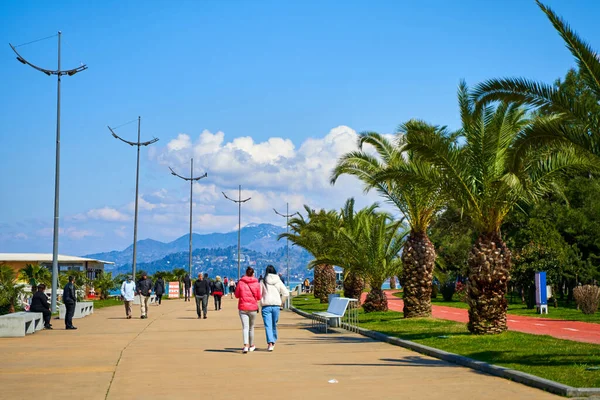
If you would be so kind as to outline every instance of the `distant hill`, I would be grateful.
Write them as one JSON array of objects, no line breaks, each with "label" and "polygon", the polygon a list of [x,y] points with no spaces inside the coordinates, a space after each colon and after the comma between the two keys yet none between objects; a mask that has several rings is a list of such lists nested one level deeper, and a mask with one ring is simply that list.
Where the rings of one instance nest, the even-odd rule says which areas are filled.
[{"label": "distant hill", "polygon": [[[285,240],[277,241],[278,235],[285,232],[285,228],[269,224],[250,224],[241,229],[241,244],[243,248],[262,253],[274,252],[285,245]],[[149,263],[161,259],[170,254],[184,252],[189,252],[189,234],[168,243],[161,242],[151,239],[145,239],[137,242],[137,263]],[[193,234],[192,238],[193,249],[205,249],[226,248],[232,246],[237,246],[237,230],[227,233]],[[114,269],[132,262],[133,250],[133,244],[122,251],[112,251],[85,255],[85,257],[115,262]]]}]

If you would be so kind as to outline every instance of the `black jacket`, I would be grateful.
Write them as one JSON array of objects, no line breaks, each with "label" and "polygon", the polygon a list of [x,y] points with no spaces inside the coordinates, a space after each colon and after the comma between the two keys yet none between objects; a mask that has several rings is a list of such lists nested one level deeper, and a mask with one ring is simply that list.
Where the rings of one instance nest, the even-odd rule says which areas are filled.
[{"label": "black jacket", "polygon": [[210,285],[209,281],[204,279],[205,280],[197,280],[195,281],[193,286],[194,294],[195,296],[199,296],[210,295],[211,290],[210,289]]},{"label": "black jacket", "polygon": [[220,281],[215,281],[213,285],[212,290],[213,294],[215,292],[219,292],[224,293],[224,286],[222,282]]},{"label": "black jacket", "polygon": [[155,283],[154,287],[154,291],[157,296],[159,295],[163,295],[165,290],[164,284],[164,280],[162,279],[158,279]]},{"label": "black jacket", "polygon": [[66,305],[73,305],[75,304],[77,300],[75,292],[75,288],[72,282],[68,282],[65,286],[63,290],[63,303]]},{"label": "black jacket", "polygon": [[138,293],[140,293],[140,291],[143,296],[149,296],[151,292],[153,283],[151,279],[150,278],[146,278],[145,280],[141,279],[136,285]]},{"label": "black jacket", "polygon": [[30,311],[35,312],[41,312],[44,310],[50,310],[50,305],[48,301],[48,297],[42,292],[37,291],[39,292],[35,292],[32,298],[30,307]]},{"label": "black jacket", "polygon": [[191,286],[192,285],[191,278],[187,277],[184,277],[183,279],[184,287],[189,289]]}]

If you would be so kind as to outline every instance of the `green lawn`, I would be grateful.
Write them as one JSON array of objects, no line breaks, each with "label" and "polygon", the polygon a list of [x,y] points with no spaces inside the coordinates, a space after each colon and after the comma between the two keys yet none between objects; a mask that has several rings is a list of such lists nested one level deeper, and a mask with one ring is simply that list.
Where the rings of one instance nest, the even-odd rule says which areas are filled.
[{"label": "green lawn", "polygon": [[[361,309],[359,316],[361,327],[447,351],[475,359],[517,370],[576,387],[600,387],[600,370],[587,370],[587,368],[600,366],[600,346],[596,345],[557,339],[547,336],[533,335],[510,331],[499,335],[481,336],[473,335],[468,332],[465,324],[437,319],[429,318],[403,319],[402,313],[388,312],[364,314]],[[309,294],[293,298],[293,306],[308,312],[325,310],[328,304],[321,304]]]},{"label": "green lawn", "polygon": [[95,300],[93,301],[94,305],[94,309],[102,308],[107,307],[121,305],[123,305],[123,301],[119,300],[120,299],[108,298],[110,299],[102,300]]},{"label": "green lawn", "polygon": [[[557,308],[555,308],[550,304],[548,308],[548,314],[538,314],[535,309],[527,309],[525,304],[521,304],[520,300],[514,299],[511,303],[509,298],[508,314],[526,316],[530,317],[545,318],[596,323],[600,324],[600,311],[591,315],[587,315],[576,309],[575,306],[568,306],[560,301]],[[468,305],[464,302],[458,300],[454,300],[450,302],[444,301],[441,295],[438,295],[436,299],[432,299],[432,304],[435,305],[451,307],[457,308],[468,309]],[[396,292],[393,296],[402,298],[402,292]]]}]

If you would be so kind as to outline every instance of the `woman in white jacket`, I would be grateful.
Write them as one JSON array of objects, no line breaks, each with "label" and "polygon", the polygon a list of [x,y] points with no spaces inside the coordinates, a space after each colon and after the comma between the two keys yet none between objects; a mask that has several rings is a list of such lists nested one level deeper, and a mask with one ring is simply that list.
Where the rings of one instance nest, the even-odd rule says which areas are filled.
[{"label": "woman in white jacket", "polygon": [[266,334],[266,338],[268,345],[268,351],[273,351],[277,340],[277,324],[281,307],[283,300],[282,298],[289,296],[289,292],[277,274],[276,270],[271,264],[266,267],[265,279],[261,282],[261,292],[262,290],[261,303],[262,309],[261,313],[263,318]]}]

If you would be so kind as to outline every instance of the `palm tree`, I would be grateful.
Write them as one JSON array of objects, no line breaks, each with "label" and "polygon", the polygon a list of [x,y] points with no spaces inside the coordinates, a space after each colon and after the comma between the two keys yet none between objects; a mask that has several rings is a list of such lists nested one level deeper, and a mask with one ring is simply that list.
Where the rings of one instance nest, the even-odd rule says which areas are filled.
[{"label": "palm tree", "polygon": [[107,299],[110,291],[118,287],[119,281],[115,278],[112,277],[112,272],[104,272],[97,276],[93,283],[95,291],[100,291],[100,299]]},{"label": "palm tree", "polygon": [[506,312],[507,304],[505,296],[511,263],[511,253],[502,239],[500,227],[508,212],[519,202],[532,202],[554,188],[554,180],[562,171],[586,165],[587,161],[570,152],[557,153],[546,149],[536,152],[523,152],[514,147],[521,133],[532,125],[524,109],[514,104],[502,103],[495,107],[488,106],[477,109],[465,83],[461,82],[459,90],[459,102],[462,125],[458,141],[450,140],[427,130],[407,132],[407,147],[421,157],[435,165],[444,177],[442,189],[464,212],[472,220],[479,235],[469,254],[468,261],[469,270],[468,285],[469,320],[468,327],[471,332],[480,334],[499,333],[506,330]]},{"label": "palm tree", "polygon": [[2,264],[0,267],[0,309],[7,309],[9,313],[14,313],[17,304],[24,293],[24,285],[17,283],[17,275],[14,270],[10,266]]},{"label": "palm tree", "polygon": [[[172,273],[176,278],[179,283],[179,288],[180,298],[182,294],[182,289],[183,279],[187,273],[186,269],[182,268],[176,268],[172,270]],[[190,280],[194,278],[190,276]]]},{"label": "palm tree", "polygon": [[41,266],[37,264],[28,264],[18,272],[25,277],[31,286],[32,293],[36,293],[38,284],[44,284],[49,287],[51,283],[51,274],[49,270],[45,267]]},{"label": "palm tree", "polygon": [[[433,273],[436,256],[435,249],[427,234],[427,229],[435,213],[443,204],[440,188],[441,179],[436,169],[422,160],[414,157],[411,153],[406,151],[404,135],[414,129],[427,129],[436,133],[444,130],[415,121],[410,121],[399,128],[396,146],[381,134],[370,132],[362,133],[358,140],[358,150],[343,155],[339,160],[332,174],[331,183],[334,184],[341,175],[346,174],[356,176],[364,183],[365,191],[376,190],[389,202],[395,205],[406,218],[411,229],[402,251],[403,265],[401,283],[403,290],[405,318],[431,316],[431,297]],[[375,147],[377,157],[364,150],[365,144]]]},{"label": "palm tree", "polygon": [[511,79],[511,78],[489,80],[477,86],[473,93],[474,98],[481,106],[493,101],[515,102],[537,107],[549,114],[539,119],[520,134],[514,147],[526,152],[529,148],[549,145],[560,146],[566,143],[573,147],[573,151],[586,153],[592,156],[590,162],[596,165],[600,162],[600,116],[599,108],[600,100],[600,60],[597,53],[570,28],[567,23],[548,7],[536,0],[539,6],[562,37],[567,47],[576,59],[581,75],[595,101],[590,101],[590,96],[572,96],[555,86],[522,78]]},{"label": "palm tree", "polygon": [[[340,218],[336,211],[314,210],[305,205],[305,209],[307,213],[307,219],[300,215],[289,220],[290,232],[280,234],[278,238],[287,238],[295,245],[303,248],[317,258],[324,254],[332,248],[335,242],[340,223]],[[329,294],[335,293],[335,272],[331,264],[314,265],[314,296],[319,299],[321,303],[327,303]]]}]

